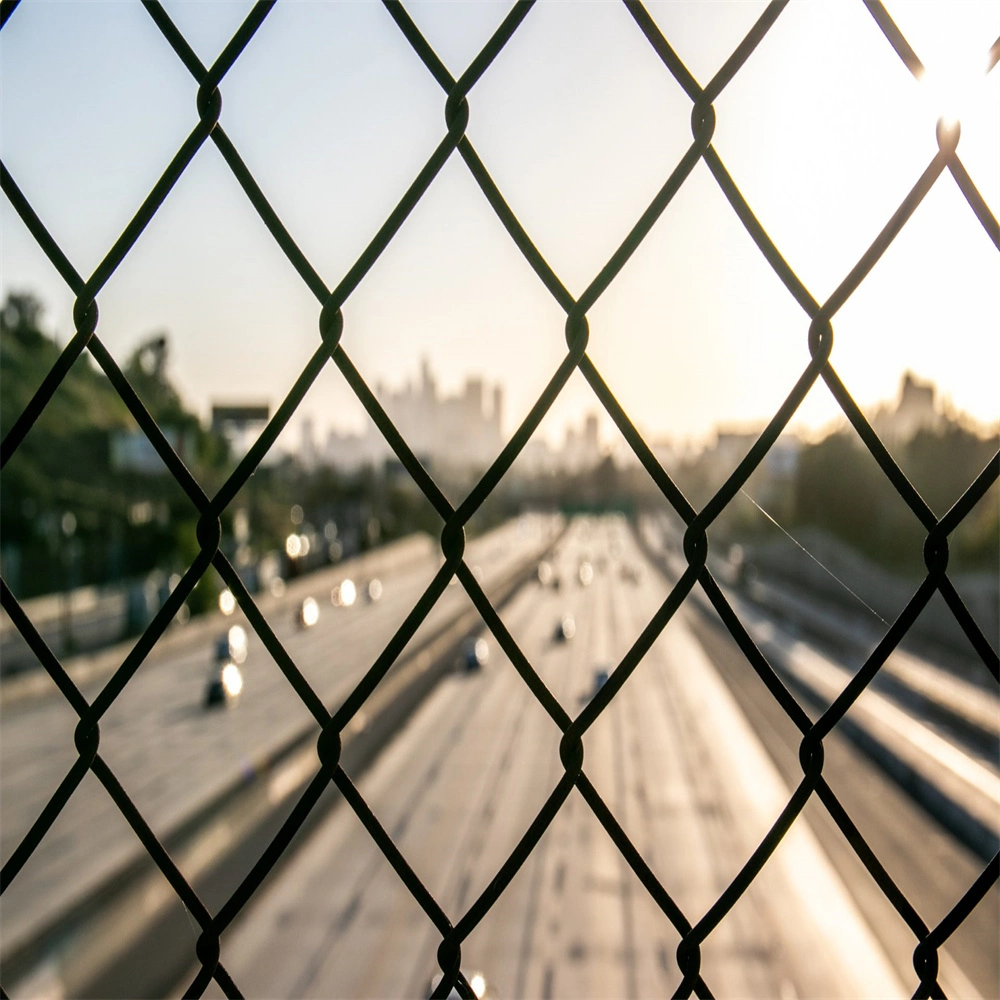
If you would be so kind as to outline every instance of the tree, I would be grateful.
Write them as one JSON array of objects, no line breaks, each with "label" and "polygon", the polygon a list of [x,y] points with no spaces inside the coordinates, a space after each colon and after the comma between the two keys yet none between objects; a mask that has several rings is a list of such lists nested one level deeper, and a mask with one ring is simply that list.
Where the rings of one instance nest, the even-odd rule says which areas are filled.
[{"label": "tree", "polygon": [[[795,519],[799,524],[821,526],[865,554],[902,568],[918,571],[923,567],[923,545],[927,532],[858,438],[850,431],[839,431],[801,450],[795,485]],[[894,457],[906,476],[939,518],[963,495],[996,451],[996,437],[981,435],[958,420],[944,419],[938,428],[921,430],[894,448]],[[967,564],[987,564],[996,560],[996,489],[986,496],[959,532],[957,548]]]},{"label": "tree", "polygon": [[161,424],[186,425],[197,424],[197,418],[186,410],[178,393],[167,377],[167,365],[169,354],[169,342],[165,332],[158,331],[145,339],[135,348],[123,367],[123,373],[156,421]]},{"label": "tree", "polygon": [[42,303],[33,294],[25,292],[11,292],[0,309],[0,336],[5,341],[12,338],[20,347],[38,348],[46,338],[40,329],[41,318],[44,310]]},{"label": "tree", "polygon": [[[64,542],[56,528],[71,513],[74,545],[83,548],[76,584],[102,583],[159,569],[168,572],[185,568],[181,536],[187,531],[193,538],[197,512],[171,477],[112,467],[110,441],[115,434],[137,432],[135,420],[111,382],[85,351],[70,367],[3,469],[0,506],[6,567],[20,567],[16,591],[22,597],[64,588],[66,581],[57,549]],[[30,293],[12,293],[0,308],[0,431],[5,437],[24,411],[62,353],[59,346],[41,330],[44,305]],[[194,451],[184,457],[202,479],[219,479],[226,450],[222,438],[201,427],[197,416],[186,408],[167,376],[168,339],[161,331],[143,341],[125,363],[124,372],[157,423],[195,442]]]}]

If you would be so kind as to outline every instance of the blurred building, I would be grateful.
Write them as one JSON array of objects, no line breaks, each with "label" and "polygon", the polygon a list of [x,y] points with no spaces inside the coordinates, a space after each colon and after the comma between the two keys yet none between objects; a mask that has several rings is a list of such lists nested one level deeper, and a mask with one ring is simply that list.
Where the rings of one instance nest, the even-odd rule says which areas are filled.
[{"label": "blurred building", "polygon": [[528,477],[561,473],[574,474],[591,470],[606,457],[607,448],[602,448],[599,433],[600,424],[597,413],[590,412],[585,415],[581,425],[568,425],[565,430],[562,447],[553,447],[545,437],[537,435],[530,439],[515,461],[514,468],[517,474]]},{"label": "blurred building", "polygon": [[[773,514],[783,516],[791,503],[802,445],[801,439],[787,431],[777,438],[762,458],[747,481],[746,492]],[[761,430],[721,429],[717,431],[715,443],[707,447],[697,456],[687,460],[697,470],[706,498],[718,491],[733,473],[760,437]]]},{"label": "blurred building", "polygon": [[271,416],[268,403],[244,403],[226,404],[212,402],[211,431],[224,437],[233,458],[240,459],[245,455]]},{"label": "blurred building", "polygon": [[910,440],[920,431],[937,429],[942,423],[943,419],[936,402],[936,389],[933,383],[920,380],[908,370],[903,376],[895,406],[884,404],[878,407],[870,417],[872,425],[879,437],[889,446],[902,444]]},{"label": "blurred building", "polygon": [[321,451],[318,461],[350,474],[366,467],[381,464],[387,456],[386,446],[370,435],[350,434],[342,433],[336,430],[331,430],[328,435],[325,446]]},{"label": "blurred building", "polygon": [[[677,441],[667,437],[657,437],[648,442],[652,454],[668,474],[674,473],[684,462],[694,457],[694,451],[690,444]],[[630,457],[628,462],[639,461]]]},{"label": "blurred building", "polygon": [[555,473],[560,468],[560,456],[543,436],[533,436],[528,441],[515,460],[513,466],[514,471],[519,475],[527,477],[550,475]]},{"label": "blurred building", "polygon": [[[141,429],[116,429],[109,432],[109,463],[114,472],[131,472],[149,475],[160,475],[167,472],[167,468],[149,439]],[[160,428],[168,443],[183,461],[187,463],[195,457],[197,446],[196,435],[193,430],[165,426]]]},{"label": "blurred building", "polygon": [[570,472],[586,471],[599,463],[602,457],[600,448],[598,415],[592,412],[585,415],[583,425],[578,429],[572,426],[566,428],[565,443],[560,464],[563,469]]},{"label": "blurred building", "polygon": [[[489,387],[479,376],[466,379],[462,392],[454,396],[441,396],[428,361],[423,359],[420,380],[394,391],[380,383],[376,385],[376,395],[387,415],[403,436],[412,451],[423,462],[454,468],[485,468],[497,457],[504,443],[501,431],[503,411],[503,388],[499,385]],[[369,465],[379,465],[394,456],[372,418],[368,418],[362,435],[345,435],[331,431],[321,459],[338,467],[350,470]]]}]

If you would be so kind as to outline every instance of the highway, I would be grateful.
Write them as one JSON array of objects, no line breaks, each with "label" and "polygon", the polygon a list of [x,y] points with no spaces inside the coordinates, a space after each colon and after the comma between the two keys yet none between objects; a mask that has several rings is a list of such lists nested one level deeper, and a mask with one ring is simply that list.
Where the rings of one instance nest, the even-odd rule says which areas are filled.
[{"label": "highway", "polygon": [[[101,721],[101,754],[156,834],[163,839],[242,780],[251,778],[267,758],[302,734],[319,735],[316,723],[258,639],[251,634],[243,670],[245,686],[235,709],[206,711],[204,697],[217,636],[240,618],[217,618],[216,624],[198,625],[202,639],[193,643],[173,634],[158,645]],[[429,539],[400,565],[381,565],[377,552],[354,564],[371,576],[376,568],[383,582],[382,599],[370,603],[360,596],[353,607],[333,607],[330,598],[331,584],[342,579],[346,570],[335,568],[290,584],[284,599],[264,598],[260,605],[283,646],[328,707],[338,705],[379,655],[437,571],[441,556]],[[97,779],[89,772],[40,844],[3,895],[3,950],[5,958],[143,853],[140,844]],[[5,700],[0,731],[0,793],[3,803],[0,852],[5,863],[77,758],[73,738],[77,717],[50,683],[51,696],[26,696]],[[465,561],[490,592],[520,566],[533,565],[559,532],[559,520],[525,516],[467,544]],[[415,648],[471,604],[461,587],[451,586],[407,648]],[[316,597],[321,613],[314,628],[299,628],[294,611],[307,592]],[[106,678],[96,678],[83,688],[86,698],[94,698]]]},{"label": "highway", "polygon": [[[969,662],[932,661],[898,648],[839,726],[825,740],[825,776],[881,862],[930,927],[941,920],[994,855],[1000,842],[1000,697],[983,664],[974,673],[984,684],[968,683]],[[759,582],[748,588],[723,590],[752,637],[814,720],[830,703],[881,637],[865,610],[851,616],[804,592],[786,593]],[[745,666],[745,659],[698,587],[692,594],[695,632],[787,781],[797,781],[799,735],[764,687]],[[940,952],[942,982],[949,997],[1000,997],[1000,964],[996,952],[1000,933],[1000,899],[995,886]],[[904,980],[916,986],[912,969],[913,935],[863,869],[825,809],[808,806],[806,812],[821,842]],[[680,539],[665,521],[645,526],[647,542],[666,556],[667,577],[674,581],[683,570]],[[719,559],[713,563],[717,579],[726,579],[727,567]]]},{"label": "highway", "polygon": [[[741,868],[790,797],[798,778],[798,735],[719,624],[692,599],[669,624],[629,681],[585,736],[585,772],[645,860],[693,924],[702,917]],[[560,778],[559,731],[492,640],[492,655],[484,670],[446,677],[358,782],[378,819],[455,924],[495,875]],[[575,789],[518,874],[462,947],[462,970],[483,973],[495,997],[645,997],[671,994],[681,980],[674,955],[680,935],[648,895]],[[383,997],[428,995],[440,936],[346,805],[339,805],[222,938],[222,961],[247,996]],[[811,801],[766,866],[702,946],[702,975],[715,996],[752,997],[909,997],[917,983],[912,968],[913,936],[883,898],[819,803]],[[598,671],[613,669],[667,594],[669,582],[647,561],[623,520],[574,521],[554,563],[561,587],[528,585],[502,614],[514,638],[569,714],[576,715],[594,693]],[[878,855],[929,924],[940,919],[983,868],[984,861],[950,834],[837,730],[827,736],[825,775]],[[996,892],[992,892],[942,950],[941,981],[949,996],[998,996]],[[567,613],[577,624],[574,638],[559,642],[554,628]],[[596,571],[589,587],[580,583],[579,566],[586,560]]]}]

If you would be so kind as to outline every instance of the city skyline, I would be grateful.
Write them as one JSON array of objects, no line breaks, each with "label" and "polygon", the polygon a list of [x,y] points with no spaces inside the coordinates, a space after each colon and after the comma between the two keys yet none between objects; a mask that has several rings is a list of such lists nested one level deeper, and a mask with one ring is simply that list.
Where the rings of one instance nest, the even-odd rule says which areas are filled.
[{"label": "city skyline", "polygon": [[[477,374],[468,375],[459,392],[442,393],[429,358],[423,357],[418,375],[393,388],[378,382],[373,391],[418,458],[452,468],[489,466],[510,436],[502,430],[503,387],[498,383],[491,387]],[[905,370],[894,393],[865,408],[865,415],[891,452],[921,431],[936,432],[949,421],[957,422],[984,438],[1000,436],[1000,420],[987,425],[954,406],[950,398],[940,393],[935,382]],[[536,435],[518,458],[515,468],[528,475],[561,469],[575,471],[587,469],[609,455],[629,464],[635,458],[617,429],[602,427],[601,412],[594,406],[549,435]],[[360,432],[345,432],[337,427],[317,428],[309,416],[303,419],[299,445],[289,449],[308,465],[329,464],[350,471],[392,459],[392,451],[370,418]],[[716,424],[698,438],[649,435],[646,442],[667,469],[700,453],[725,452],[723,464],[732,468],[764,427],[764,420],[742,424]],[[786,448],[818,440],[847,426],[847,418],[842,417],[811,431],[792,426],[781,436]]]},{"label": "city skyline", "polygon": [[[769,235],[818,301],[830,295],[888,220],[934,153],[941,90],[914,81],[862,4],[790,5],[719,100],[714,145]],[[513,41],[471,92],[469,138],[525,228],[572,294],[579,295],[619,244],[690,145],[690,101],[655,56],[625,8],[612,4],[542,4],[531,11]],[[332,288],[348,269],[441,139],[444,96],[381,7],[367,5],[278,5],[224,82],[222,123],[287,228]],[[703,164],[698,165],[622,272],[589,311],[590,356],[632,420],[650,437],[702,438],[718,425],[749,425],[771,417],[808,362],[808,319],[764,261]],[[144,11],[138,6],[35,4],[20,7],[3,32],[3,157],[12,175],[81,274],[96,266],[193,125],[195,87]],[[173,374],[190,405],[206,416],[214,400],[268,399],[276,407],[316,346],[319,305],[291,269],[210,143],[201,150],[99,298],[100,336],[120,363],[150,330],[165,328],[171,337]],[[505,438],[520,423],[565,355],[565,315],[511,242],[458,156],[454,154],[345,307],[343,345],[368,384],[401,385],[427,354],[449,394],[473,371],[505,386]],[[835,319],[834,365],[862,407],[890,397],[906,368],[934,381],[956,407],[989,424],[1000,415],[995,373],[1000,364],[997,253],[947,173]],[[974,64],[1000,33],[995,5],[889,5],[889,11],[932,72]],[[653,4],[649,11],[702,84],[711,77],[764,9],[764,4]],[[64,344],[71,332],[72,298],[5,199],[1,203],[0,290],[34,289],[48,305],[47,325]],[[989,206],[1000,204],[1000,72],[975,81],[962,120],[961,156]],[[411,15],[456,77],[508,11],[499,4],[415,4]],[[281,441],[298,440],[302,418],[350,432],[364,427],[365,412],[332,364],[326,366]],[[204,61],[211,62],[250,8],[236,4],[166,4],[166,8]],[[573,374],[538,433],[553,441],[599,404],[579,372]],[[793,419],[793,426],[819,429],[840,413],[826,388],[817,384]]]},{"label": "city skyline", "polygon": [[[418,456],[443,455],[440,445],[456,425],[452,419],[460,411],[490,429],[489,442],[470,450],[466,443],[458,442],[459,464],[470,454],[478,456],[473,464],[487,465],[497,455],[514,430],[503,421],[505,386],[477,371],[465,373],[460,383],[443,385],[429,354],[420,357],[418,367],[397,383],[376,378],[369,387]],[[360,420],[353,422],[319,422],[307,408],[299,412],[279,439],[273,459],[282,454],[295,454],[312,464],[336,453],[345,456],[345,466],[355,468],[391,457],[391,450],[375,423],[359,405]],[[561,424],[548,415],[531,442],[536,459],[526,465],[552,462],[552,456],[575,451],[575,440],[587,440],[587,454],[604,455],[630,450],[617,429],[595,399],[590,408],[566,416]],[[1000,435],[1000,417],[988,422],[961,408],[929,375],[905,369],[892,392],[861,407],[880,435],[892,425],[880,422],[913,394],[921,397],[921,409],[961,422],[983,437]],[[691,454],[710,448],[723,436],[756,436],[767,422],[766,417],[741,421],[718,421],[696,434],[672,434],[637,427],[655,451]],[[217,412],[233,410],[261,412],[230,436],[238,453],[245,453],[279,402],[263,396],[234,398],[226,395],[208,400],[207,413],[193,407],[205,427],[216,425]],[[843,413],[838,413],[822,424],[807,426],[792,420],[786,433],[804,440],[817,440],[848,423]],[[170,336],[159,330],[164,343],[164,372],[186,406],[191,404],[183,384],[178,384],[169,362]],[[429,433],[420,422],[436,418],[440,426]],[[425,406],[441,411],[437,418],[426,417]],[[150,334],[138,339],[137,348],[150,341]],[[893,444],[891,431],[886,443]]]}]

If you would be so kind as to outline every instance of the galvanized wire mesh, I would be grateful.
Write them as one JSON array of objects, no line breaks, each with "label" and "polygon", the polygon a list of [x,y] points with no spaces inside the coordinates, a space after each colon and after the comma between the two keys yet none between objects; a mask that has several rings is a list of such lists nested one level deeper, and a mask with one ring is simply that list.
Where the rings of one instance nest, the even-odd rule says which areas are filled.
[{"label": "galvanized wire mesh", "polygon": [[[949,173],[993,244],[1000,250],[1000,228],[958,156],[959,126],[938,125],[938,151],[882,230],[826,302],[816,300],[769,237],[712,144],[716,118],[714,104],[782,13],[786,2],[772,2],[707,86],[699,85],[641,4],[625,1],[626,9],[665,67],[690,98],[692,142],[619,248],[578,298],[572,296],[524,230],[465,133],[470,117],[469,94],[531,11],[532,3],[519,1],[458,80],[454,79],[401,4],[385,0],[386,11],[445,95],[445,130],[438,146],[360,257],[331,291],[272,208],[221,124],[222,82],[266,20],[273,3],[258,2],[212,66],[205,67],[160,4],[146,0],[143,6],[197,85],[197,123],[137,212],[88,279],[79,274],[3,166],[2,190],[75,297],[75,334],[0,447],[0,467],[14,454],[77,358],[89,350],[197,512],[199,554],[125,660],[92,702],[88,702],[37,632],[4,582],[2,605],[80,719],[74,736],[78,758],[1,872],[1,892],[11,884],[89,770],[99,780],[202,931],[196,949],[201,967],[187,993],[198,997],[213,978],[228,996],[240,996],[239,988],[220,961],[220,939],[289,844],[329,783],[335,784],[442,937],[437,956],[444,975],[434,995],[473,995],[461,969],[462,944],[517,874],[573,788],[577,788],[656,904],[682,937],[676,955],[680,979],[675,996],[712,995],[700,971],[701,945],[743,894],[812,796],[821,801],[867,870],[913,934],[916,996],[941,996],[937,951],[999,879],[1000,855],[994,858],[936,926],[928,926],[883,867],[823,777],[824,740],[867,687],[936,591],[940,593],[989,672],[1000,682],[998,655],[973,619],[948,576],[948,538],[1000,475],[998,453],[948,512],[938,519],[892,458],[833,367],[833,318],[865,279],[936,182]],[[319,337],[314,353],[259,438],[214,497],[207,495],[179,458],[98,336],[98,296],[203,145],[213,142],[270,233],[319,303]],[[449,159],[457,152],[517,248],[566,315],[566,354],[540,396],[495,461],[457,508],[449,502],[380,405],[342,346],[343,306]],[[443,566],[385,648],[343,704],[328,710],[279,641],[220,547],[220,516],[247,482],[325,365],[336,365],[411,477],[442,518]],[[802,310],[811,360],[744,459],[706,505],[697,511],[665,472],[588,355],[588,314],[701,160],[765,259]],[[463,559],[466,525],[509,469],[575,370],[583,375],[645,470],[687,527],[683,545],[688,567],[601,690],[574,719],[568,715],[519,648]],[[315,775],[268,848],[222,908],[211,913],[174,863],[100,754],[100,720],[133,677],[210,564],[217,570],[277,665],[321,727]],[[341,737],[447,586],[456,575],[525,683],[562,733],[560,754],[565,773],[488,888],[462,915],[449,916],[429,893],[340,765]],[[926,576],[854,678],[813,724],[745,629],[707,566],[707,530],[741,489],[818,379],[822,379],[893,487],[926,530]],[[693,925],[655,876],[586,775],[582,738],[642,663],[645,654],[697,583],[701,586],[752,667],[801,733],[801,780],[770,831],[713,906]],[[866,0],[866,7],[895,54],[915,76],[922,74],[921,62],[879,1]],[[16,0],[0,6],[0,28],[18,7]],[[1000,39],[990,52],[990,69],[1000,58]]]}]

